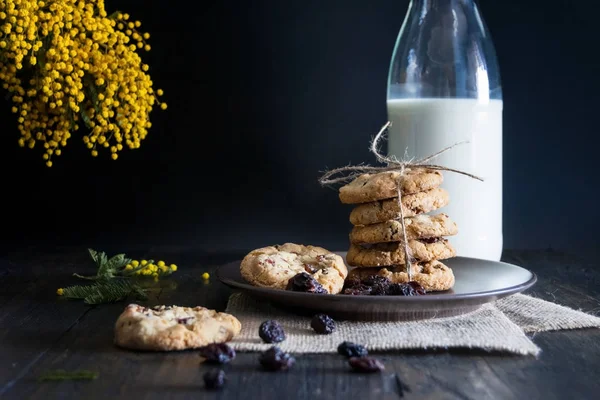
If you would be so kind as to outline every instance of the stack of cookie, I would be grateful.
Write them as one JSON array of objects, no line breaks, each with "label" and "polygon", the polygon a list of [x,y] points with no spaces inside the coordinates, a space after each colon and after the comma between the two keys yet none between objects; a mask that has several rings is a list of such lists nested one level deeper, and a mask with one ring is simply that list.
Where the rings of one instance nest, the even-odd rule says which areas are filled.
[{"label": "stack of cookie", "polygon": [[402,194],[402,207],[408,244],[414,259],[412,266],[413,280],[418,282],[428,291],[440,291],[450,289],[454,284],[454,276],[451,269],[439,261],[455,256],[455,250],[445,237],[457,234],[457,226],[447,215],[440,213],[434,215],[428,214],[448,204],[449,196],[445,190],[439,187],[443,180],[442,174],[436,170],[419,168],[407,170],[401,178],[398,171],[362,175],[339,189],[339,197],[342,203],[356,205],[350,215],[350,221],[354,226],[350,234],[350,248],[347,255],[347,264],[354,267],[348,277],[361,277],[377,274],[388,278],[395,283],[408,282],[408,276],[405,265],[405,257],[398,199],[398,183]]}]

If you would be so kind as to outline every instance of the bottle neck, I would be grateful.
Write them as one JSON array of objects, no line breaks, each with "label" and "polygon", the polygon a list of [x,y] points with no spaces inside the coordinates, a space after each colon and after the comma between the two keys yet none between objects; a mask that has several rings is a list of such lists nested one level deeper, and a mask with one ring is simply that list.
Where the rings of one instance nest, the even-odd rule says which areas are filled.
[{"label": "bottle neck", "polygon": [[474,0],[411,0],[411,8],[414,10],[418,10],[421,12],[430,10],[435,9],[440,9],[449,7],[462,6],[460,7],[470,6],[474,6]]}]

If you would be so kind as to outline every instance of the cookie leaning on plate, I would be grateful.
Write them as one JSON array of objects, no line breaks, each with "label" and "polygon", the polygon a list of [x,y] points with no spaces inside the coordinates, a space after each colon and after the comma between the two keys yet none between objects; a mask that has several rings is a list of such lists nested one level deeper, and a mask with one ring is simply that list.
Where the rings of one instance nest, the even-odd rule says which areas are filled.
[{"label": "cookie leaning on plate", "polygon": [[167,351],[191,349],[200,347],[213,343],[220,343],[229,341],[241,331],[241,324],[238,319],[229,314],[218,312],[201,307],[158,306],[153,308],[148,308],[135,304],[129,304],[118,318],[115,327],[115,344],[124,348],[142,350]]},{"label": "cookie leaning on plate", "polygon": [[402,194],[412,194],[432,189],[438,187],[443,181],[443,177],[441,173],[435,170],[422,168],[415,169],[406,169],[403,176],[397,171],[390,171],[373,174],[363,174],[339,189],[339,198],[342,203],[349,204],[356,204],[388,199],[398,197],[398,181],[400,181]]},{"label": "cookie leaning on plate", "polygon": [[[427,291],[444,291],[452,288],[455,282],[455,278],[452,269],[437,260],[421,263],[416,263],[412,265],[413,278],[412,280],[417,282]],[[369,276],[376,275],[382,276],[388,279],[393,283],[405,283],[409,281],[405,266],[404,265],[394,268],[389,267],[380,269],[368,268],[355,268],[350,271],[348,279],[354,278],[363,279]]]},{"label": "cookie leaning on plate", "polygon": [[320,247],[300,245],[291,243],[280,245],[270,246],[254,250],[245,256],[240,265],[241,276],[252,285],[277,289],[285,289],[289,280],[297,274],[305,272],[309,274],[326,289],[329,294],[337,294],[342,290],[345,278],[347,277],[348,271],[342,257]]}]

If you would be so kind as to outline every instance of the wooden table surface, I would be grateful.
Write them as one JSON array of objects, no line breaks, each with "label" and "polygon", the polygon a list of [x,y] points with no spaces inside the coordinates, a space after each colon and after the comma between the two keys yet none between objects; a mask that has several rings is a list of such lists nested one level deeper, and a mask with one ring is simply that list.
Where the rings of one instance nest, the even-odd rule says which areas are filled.
[{"label": "wooden table surface", "polygon": [[[592,329],[539,333],[533,339],[543,350],[538,358],[506,355],[464,350],[431,352],[387,353],[378,355],[387,364],[385,373],[370,375],[351,373],[345,361],[336,355],[299,355],[293,369],[285,374],[260,371],[256,353],[239,353],[234,362],[225,368],[228,378],[227,386],[219,393],[204,390],[202,376],[209,366],[201,365],[197,352],[161,353],[145,353],[122,350],[113,345],[113,326],[125,303],[119,303],[90,307],[79,301],[71,301],[55,296],[56,289],[77,282],[70,274],[94,271],[85,249],[57,249],[46,251],[33,248],[26,251],[7,255],[0,264],[0,399],[93,399],[98,398],[151,399],[230,399],[273,399],[278,398],[335,399],[600,399],[600,330]],[[595,314],[600,313],[600,272],[594,260],[549,250],[545,251],[505,251],[503,259],[534,271],[539,277],[538,283],[529,291],[540,297]],[[161,258],[179,265],[176,291],[164,291],[159,299],[150,299],[150,304],[200,305],[223,310],[231,291],[214,278],[215,268],[220,264],[242,258],[243,253],[211,254],[188,248],[154,247],[135,252],[120,249],[137,258]],[[98,378],[92,381],[38,382],[38,377],[46,371],[58,369],[73,370],[86,369],[98,372]],[[203,271],[214,276],[205,284],[201,278]]]}]

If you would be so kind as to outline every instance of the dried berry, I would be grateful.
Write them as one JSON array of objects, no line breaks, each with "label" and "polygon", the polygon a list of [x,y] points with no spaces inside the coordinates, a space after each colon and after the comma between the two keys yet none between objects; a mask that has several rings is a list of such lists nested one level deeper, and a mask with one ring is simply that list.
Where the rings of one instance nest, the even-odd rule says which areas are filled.
[{"label": "dried berry", "polygon": [[443,238],[441,237],[433,237],[429,238],[423,238],[417,239],[421,242],[427,243],[430,244],[439,242],[443,240]]},{"label": "dried berry", "polygon": [[422,295],[426,294],[426,290],[425,289],[422,285],[415,281],[410,281],[406,284],[410,286],[411,286],[414,291],[415,291],[417,295]]},{"label": "dried berry", "polygon": [[382,285],[388,285],[391,283],[389,279],[385,277],[378,275],[371,275],[364,279],[362,283],[368,286],[374,286],[379,284]]},{"label": "dried berry", "polygon": [[412,281],[407,283],[398,283],[390,285],[388,291],[388,295],[411,296],[424,295],[426,292],[424,288],[417,282]]},{"label": "dried berry", "polygon": [[379,372],[385,370],[383,363],[376,359],[371,357],[353,357],[348,360],[350,365],[355,371],[360,372],[368,372],[366,373]]},{"label": "dried berry", "polygon": [[330,334],[336,330],[335,322],[332,318],[325,314],[317,314],[312,318],[311,322],[311,326],[316,333],[323,334]]},{"label": "dried berry", "polygon": [[204,382],[207,389],[220,389],[224,386],[226,379],[225,374],[223,370],[213,370],[205,373],[203,377]]},{"label": "dried berry", "polygon": [[342,355],[350,358],[355,357],[364,357],[368,355],[368,351],[363,345],[357,344],[352,342],[344,341],[337,347],[337,352]]},{"label": "dried berry", "polygon": [[347,277],[344,283],[344,289],[349,288],[355,287],[356,286],[361,285],[361,281],[360,278],[356,277]]},{"label": "dried berry", "polygon": [[343,294],[350,295],[370,295],[371,293],[372,288],[370,286],[362,285],[364,284],[359,284],[359,285],[348,287],[344,289]]},{"label": "dried berry", "polygon": [[383,296],[388,295],[388,293],[390,285],[386,283],[377,283],[372,286],[371,285],[371,290],[370,294],[372,295]]},{"label": "dried berry", "polygon": [[289,279],[286,290],[292,291],[313,293],[322,294],[328,294],[327,290],[318,282],[311,276],[307,272],[302,272]]},{"label": "dried berry", "polygon": [[278,343],[286,339],[285,333],[281,325],[277,321],[273,320],[267,320],[262,323],[259,328],[259,336],[264,342],[269,343]]},{"label": "dried berry", "polygon": [[271,347],[271,348],[260,354],[259,361],[262,367],[270,371],[286,371],[292,367],[295,363],[295,358],[289,354],[284,352],[277,347]]},{"label": "dried berry", "polygon": [[200,356],[205,358],[207,362],[222,364],[228,363],[235,358],[236,354],[234,350],[229,346],[225,343],[215,343],[199,348]]},{"label": "dried berry", "polygon": [[304,264],[304,268],[307,273],[312,274],[316,273],[319,270],[316,267],[310,264]]}]

